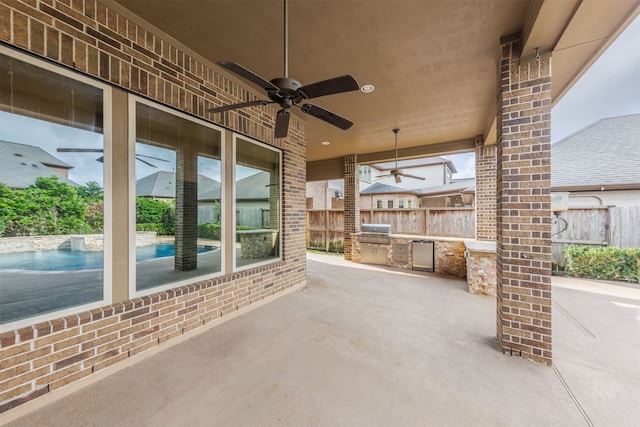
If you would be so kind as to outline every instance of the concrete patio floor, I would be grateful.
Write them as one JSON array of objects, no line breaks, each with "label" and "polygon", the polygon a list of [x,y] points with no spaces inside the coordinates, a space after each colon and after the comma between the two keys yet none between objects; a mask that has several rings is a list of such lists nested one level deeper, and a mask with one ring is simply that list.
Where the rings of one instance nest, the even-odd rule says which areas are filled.
[{"label": "concrete patio floor", "polygon": [[13,426],[305,426],[422,426],[479,425],[640,426],[640,287],[554,277],[554,367],[549,367],[501,354],[496,347],[495,298],[468,294],[465,281],[430,274],[355,264],[343,260],[341,256],[308,254],[308,285],[231,319],[129,361],[124,367],[108,369],[92,379],[84,380],[3,414],[3,422]]}]

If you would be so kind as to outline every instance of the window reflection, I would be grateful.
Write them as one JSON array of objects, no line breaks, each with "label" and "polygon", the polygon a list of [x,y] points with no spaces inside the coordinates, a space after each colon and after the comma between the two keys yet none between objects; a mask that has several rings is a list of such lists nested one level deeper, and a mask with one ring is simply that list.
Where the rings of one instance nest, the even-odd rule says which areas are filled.
[{"label": "window reflection", "polygon": [[236,181],[235,185],[236,219],[236,267],[240,267],[281,257],[280,255],[280,152],[240,138],[236,140]]},{"label": "window reflection", "polygon": [[103,133],[103,89],[39,67],[8,55],[0,54],[0,325],[80,306],[86,308],[105,300],[105,225],[104,174],[105,144]]},{"label": "window reflection", "polygon": [[136,291],[165,285],[193,277],[221,272],[221,235],[221,136],[219,131],[180,116],[140,103],[136,103],[136,137],[135,154],[136,188]]}]

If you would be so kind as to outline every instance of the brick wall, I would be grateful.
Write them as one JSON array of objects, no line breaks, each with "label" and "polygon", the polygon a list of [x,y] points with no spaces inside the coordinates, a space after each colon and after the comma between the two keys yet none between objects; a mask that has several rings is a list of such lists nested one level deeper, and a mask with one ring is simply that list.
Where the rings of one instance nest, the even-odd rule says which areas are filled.
[{"label": "brick wall", "polygon": [[205,109],[254,97],[219,73],[211,64],[164,40],[161,34],[155,34],[110,10],[103,4],[91,0],[58,1],[54,0],[32,1],[11,0],[0,3],[0,40],[5,43],[158,102],[224,126],[283,149],[282,234],[282,260],[266,265],[121,302],[0,334],[0,411],[4,411],[103,369],[129,357],[285,290],[304,283],[306,275],[305,246],[305,161],[306,153],[304,123],[293,115],[288,138],[273,140],[274,107],[252,108],[212,116]]},{"label": "brick wall", "polygon": [[551,323],[550,158],[551,62],[550,56],[544,56],[538,61],[520,63],[519,39],[513,38],[509,40],[503,39],[499,74],[498,107],[497,198],[497,325],[498,340],[503,352],[548,364],[552,362]]},{"label": "brick wall", "polygon": [[476,168],[475,195],[476,221],[476,239],[480,240],[495,241],[496,237],[496,146],[485,146],[479,144],[476,148],[475,156]]}]

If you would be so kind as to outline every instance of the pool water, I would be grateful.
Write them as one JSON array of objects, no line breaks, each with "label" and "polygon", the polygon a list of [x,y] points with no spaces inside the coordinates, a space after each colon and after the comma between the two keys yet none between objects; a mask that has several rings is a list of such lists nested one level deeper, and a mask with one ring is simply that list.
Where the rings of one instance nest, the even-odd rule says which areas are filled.
[{"label": "pool water", "polygon": [[[26,252],[20,252],[8,254],[0,254],[0,270],[19,270],[52,271],[93,270],[103,268],[103,251],[72,251],[68,249],[61,250]],[[136,261],[138,262],[158,258],[175,256],[175,244],[158,244],[142,247],[138,247],[136,251]],[[198,246],[197,253],[205,253],[214,249],[210,246]]]}]

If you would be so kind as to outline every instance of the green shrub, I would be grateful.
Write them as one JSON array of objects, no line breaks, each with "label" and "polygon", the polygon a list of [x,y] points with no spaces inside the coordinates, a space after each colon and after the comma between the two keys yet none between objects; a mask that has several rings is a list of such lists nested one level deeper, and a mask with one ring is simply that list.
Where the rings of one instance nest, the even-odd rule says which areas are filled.
[{"label": "green shrub", "polygon": [[210,223],[202,224],[198,225],[198,230],[197,234],[199,238],[203,238],[215,240],[221,240],[220,231],[221,229],[220,224]]},{"label": "green shrub", "polygon": [[[215,240],[221,240],[221,225],[218,223],[207,223],[198,225],[198,229],[197,234],[199,238],[203,238]],[[252,230],[257,228],[251,227],[237,225],[236,228],[237,231],[244,230]],[[240,242],[240,236],[238,234],[235,241]]]},{"label": "green shrub", "polygon": [[593,247],[587,246],[570,246],[565,250],[566,266],[566,270],[570,275],[580,277],[608,280],[614,280],[634,282],[640,282],[640,248]]},{"label": "green shrub", "polygon": [[159,235],[174,235],[175,233],[174,224],[169,223],[137,223],[136,226],[136,231],[151,231],[155,232]]}]

